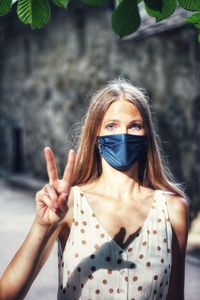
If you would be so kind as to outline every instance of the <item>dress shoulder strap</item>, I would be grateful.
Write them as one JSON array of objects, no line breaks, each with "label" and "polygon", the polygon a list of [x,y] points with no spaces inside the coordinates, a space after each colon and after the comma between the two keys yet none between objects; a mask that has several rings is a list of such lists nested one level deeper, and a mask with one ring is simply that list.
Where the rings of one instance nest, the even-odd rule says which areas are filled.
[{"label": "dress shoulder strap", "polygon": [[173,193],[166,191],[161,190],[157,190],[156,199],[157,205],[157,209],[158,213],[162,215],[163,215],[164,213],[166,220],[169,220],[169,215],[167,201],[167,196],[169,195],[173,195]]},{"label": "dress shoulder strap", "polygon": [[74,220],[76,220],[80,219],[82,207],[82,197],[83,195],[79,187],[77,186],[73,186],[72,188],[74,200],[74,207],[73,216]]}]

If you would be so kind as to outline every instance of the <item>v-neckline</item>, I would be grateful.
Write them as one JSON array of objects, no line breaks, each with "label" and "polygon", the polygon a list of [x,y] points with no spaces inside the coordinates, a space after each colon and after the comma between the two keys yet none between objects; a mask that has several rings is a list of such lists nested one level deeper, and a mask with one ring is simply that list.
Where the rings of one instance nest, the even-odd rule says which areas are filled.
[{"label": "v-neckline", "polygon": [[[124,248],[123,248],[114,240],[114,236],[113,239],[107,231],[106,231],[104,227],[99,220],[89,202],[85,194],[81,189],[79,186],[75,186],[78,188],[80,195],[84,198],[85,202],[94,218],[101,229],[105,235],[109,240],[109,241],[114,243],[120,250],[121,251],[125,252],[132,244],[135,240],[135,238],[131,240],[129,244]],[[151,206],[149,210],[146,218],[142,226],[137,229],[134,233],[134,235],[140,234],[144,229],[150,218],[153,211],[153,209],[152,207],[155,202],[156,205],[156,197],[158,189],[154,191],[153,200]]]}]

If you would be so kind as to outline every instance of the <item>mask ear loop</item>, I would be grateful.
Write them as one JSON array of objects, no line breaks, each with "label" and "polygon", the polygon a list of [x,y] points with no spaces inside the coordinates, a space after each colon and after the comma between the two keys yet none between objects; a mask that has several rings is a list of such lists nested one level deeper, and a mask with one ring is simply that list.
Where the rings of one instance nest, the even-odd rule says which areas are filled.
[{"label": "mask ear loop", "polygon": [[102,154],[102,152],[101,148],[102,144],[100,143],[99,142],[97,138],[96,137],[95,145],[98,149],[99,153]]},{"label": "mask ear loop", "polygon": [[102,145],[101,144],[97,144],[98,149],[100,154],[102,154],[102,150],[101,147]]}]

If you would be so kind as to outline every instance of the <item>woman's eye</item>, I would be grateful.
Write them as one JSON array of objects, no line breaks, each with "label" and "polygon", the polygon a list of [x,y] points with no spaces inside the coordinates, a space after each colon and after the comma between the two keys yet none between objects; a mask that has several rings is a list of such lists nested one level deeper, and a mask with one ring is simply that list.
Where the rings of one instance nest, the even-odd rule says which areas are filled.
[{"label": "woman's eye", "polygon": [[131,129],[135,129],[133,130],[137,129],[135,130],[140,130],[144,127],[141,126],[143,125],[139,123],[135,123],[131,125]]},{"label": "woman's eye", "polygon": [[112,130],[117,126],[115,124],[111,123],[112,124],[108,124],[104,127],[108,130]]}]

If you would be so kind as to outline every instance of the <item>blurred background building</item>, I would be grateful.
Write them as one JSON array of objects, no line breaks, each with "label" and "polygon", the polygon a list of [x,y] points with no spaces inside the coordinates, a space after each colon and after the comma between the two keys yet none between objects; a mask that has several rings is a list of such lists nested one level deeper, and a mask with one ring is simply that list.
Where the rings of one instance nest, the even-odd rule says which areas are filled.
[{"label": "blurred background building", "polygon": [[166,21],[150,26],[155,21],[144,14],[141,28],[137,33],[127,38],[120,40],[111,30],[111,21],[112,5],[93,8],[85,5],[81,5],[79,1],[72,1],[68,11],[54,8],[49,24],[40,30],[32,31],[26,26],[20,23],[13,10],[8,16],[0,18],[0,175],[7,178],[14,174],[24,174],[42,178],[46,178],[46,170],[43,157],[43,147],[47,145],[51,146],[55,152],[57,164],[61,173],[65,164],[67,150],[72,147],[81,125],[81,120],[88,104],[89,92],[94,91],[111,79],[120,76],[128,79],[137,86],[145,88],[150,98],[155,115],[156,125],[162,141],[164,150],[164,155],[167,159],[170,167],[178,181],[185,184],[186,191],[191,199],[191,217],[200,209],[200,150],[199,146],[200,134],[200,45],[197,40],[197,30],[190,25],[185,23],[185,11],[177,10],[175,14]]}]

